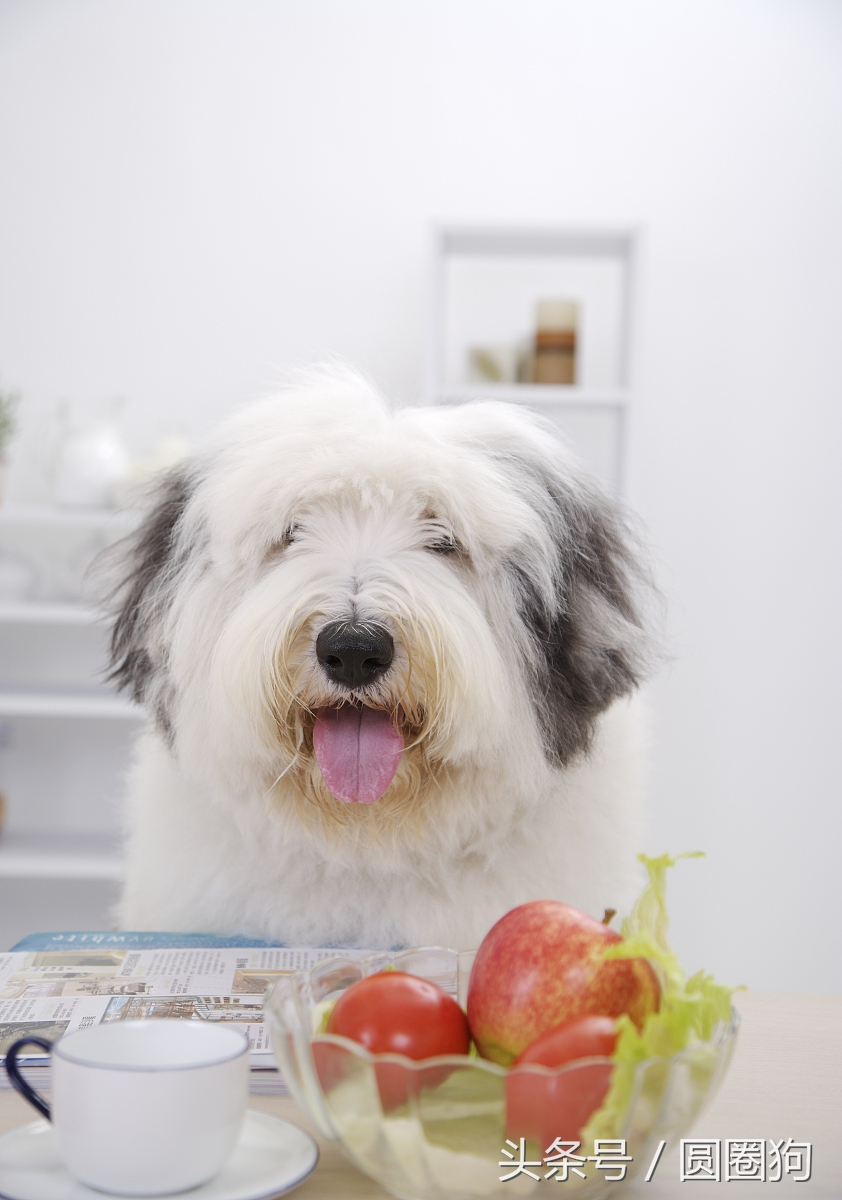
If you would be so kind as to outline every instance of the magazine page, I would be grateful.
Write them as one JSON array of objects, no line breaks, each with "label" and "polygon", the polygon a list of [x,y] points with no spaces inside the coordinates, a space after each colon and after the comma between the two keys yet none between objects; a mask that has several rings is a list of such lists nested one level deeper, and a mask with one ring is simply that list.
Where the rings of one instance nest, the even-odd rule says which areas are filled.
[{"label": "magazine page", "polygon": [[[253,1070],[275,1067],[267,1029],[263,1021],[263,1000],[266,990],[277,977],[308,968],[333,955],[360,958],[371,952],[283,947],[183,948],[130,949],[88,944],[71,949],[0,953],[0,1059],[13,1041],[28,1035],[54,1040],[62,1035],[102,1023],[140,1018],[178,1018],[235,1023],[248,1036]],[[47,1058],[36,1049],[20,1061],[34,1063]]]},{"label": "magazine page", "polygon": [[33,933],[26,936],[8,950],[13,951],[41,951],[51,949],[70,949],[93,945],[104,945],[114,948],[185,948],[192,947],[225,948],[241,947],[252,949],[260,947],[283,947],[285,943],[264,941],[260,939],[212,933],[198,933],[163,931],[88,930],[84,931],[58,931]]}]

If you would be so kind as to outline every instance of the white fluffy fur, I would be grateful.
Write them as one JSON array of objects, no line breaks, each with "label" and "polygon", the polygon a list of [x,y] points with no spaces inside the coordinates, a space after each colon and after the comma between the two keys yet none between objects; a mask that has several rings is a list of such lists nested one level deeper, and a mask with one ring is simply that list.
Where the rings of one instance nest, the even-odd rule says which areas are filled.
[{"label": "white fluffy fur", "polygon": [[[536,647],[520,615],[508,562],[517,557],[543,596],[558,588],[558,548],[535,480],[549,472],[585,504],[594,492],[566,451],[544,428],[511,407],[494,404],[391,412],[372,388],[350,373],[323,370],[229,421],[190,472],[165,560],[130,594],[141,573],[139,549],[130,547],[122,594],[144,670],[134,686],[160,720],[140,740],[129,789],[127,878],[119,915],[123,928],[239,933],[304,945],[388,947],[400,944],[474,945],[507,909],[530,898],[557,897],[601,917],[605,907],[625,908],[637,885],[639,744],[629,700],[619,698],[600,719],[590,752],[561,767],[546,752],[535,701]],[[345,805],[328,794],[312,755],[312,712],[348,698],[315,661],[315,638],[325,622],[350,615],[388,627],[397,647],[391,670],[360,699],[391,711],[403,724],[408,743],[396,777],[385,797],[371,805]],[[507,457],[512,446],[537,469],[518,476]],[[429,547],[454,535],[461,552],[444,556]]]}]

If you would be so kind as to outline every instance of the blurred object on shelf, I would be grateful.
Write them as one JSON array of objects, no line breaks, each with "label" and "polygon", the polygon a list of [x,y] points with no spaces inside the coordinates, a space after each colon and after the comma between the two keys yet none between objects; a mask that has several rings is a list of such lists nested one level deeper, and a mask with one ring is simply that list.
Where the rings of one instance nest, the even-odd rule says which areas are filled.
[{"label": "blurred object on shelf", "polygon": [[57,459],[54,486],[54,497],[57,505],[69,507],[113,507],[117,501],[119,489],[128,479],[130,471],[130,458],[119,429],[118,416],[122,402],[118,400],[103,406],[101,415],[93,420],[86,421],[75,418],[65,409],[65,428]]},{"label": "blurred object on shelf", "polygon": [[571,385],[576,384],[576,356],[578,313],[578,304],[574,301],[562,299],[540,301],[537,306],[537,330],[535,338],[535,350],[532,371],[532,381],[540,384]]},{"label": "blurred object on shelf", "polygon": [[534,374],[535,352],[534,337],[528,337],[518,342],[518,352],[516,370],[516,383],[534,383]]},{"label": "blurred object on shelf", "polygon": [[38,573],[34,563],[22,554],[0,551],[0,602],[17,602],[31,600],[37,591],[38,581]]},{"label": "blurred object on shelf", "polygon": [[468,347],[469,382],[498,384],[531,383],[555,385],[574,385],[577,381],[577,332],[579,309],[578,302],[567,299],[538,301],[536,317],[537,330],[534,336],[506,343],[493,343]]},{"label": "blurred object on shelf", "polygon": [[469,358],[471,382],[512,383],[518,379],[518,364],[521,348],[517,343],[509,343],[470,347]]},{"label": "blurred object on shelf", "polygon": [[4,499],[7,470],[7,449],[17,430],[17,421],[16,412],[21,396],[17,393],[0,391],[0,504]]},{"label": "blurred object on shelf", "polygon": [[134,481],[143,481],[149,479],[162,472],[172,469],[189,456],[192,447],[186,437],[176,431],[171,431],[158,438],[152,453],[148,458],[134,460],[131,465],[131,476]]}]

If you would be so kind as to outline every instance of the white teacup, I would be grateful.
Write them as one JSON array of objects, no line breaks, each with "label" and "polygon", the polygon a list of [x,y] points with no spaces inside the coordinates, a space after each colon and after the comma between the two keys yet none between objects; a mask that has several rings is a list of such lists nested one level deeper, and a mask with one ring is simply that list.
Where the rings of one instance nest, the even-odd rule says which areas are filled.
[{"label": "white teacup", "polygon": [[237,1143],[247,1105],[249,1072],[248,1040],[240,1030],[199,1021],[154,1019],[103,1024],[65,1036],[52,1046],[53,1103],[51,1108],[21,1079],[15,1058],[26,1042],[16,1042],[7,1055],[7,1069],[14,1084],[53,1123],[59,1150],[73,1176],[95,1189],[130,1196],[151,1196],[187,1190],[208,1181],[221,1169]]}]

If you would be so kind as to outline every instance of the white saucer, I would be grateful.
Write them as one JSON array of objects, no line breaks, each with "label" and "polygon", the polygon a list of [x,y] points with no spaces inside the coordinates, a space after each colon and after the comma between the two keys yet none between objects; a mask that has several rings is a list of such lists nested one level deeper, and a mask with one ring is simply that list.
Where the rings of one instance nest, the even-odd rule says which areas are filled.
[{"label": "white saucer", "polygon": [[[248,1110],[241,1135],[231,1158],[221,1172],[208,1183],[179,1195],[186,1200],[265,1200],[291,1190],[305,1179],[315,1168],[319,1157],[317,1145],[308,1134],[289,1122],[260,1112]],[[102,1200],[111,1194],[94,1190],[73,1178],[59,1158],[52,1126],[46,1120],[38,1120],[0,1136],[0,1196],[5,1200]]]}]

